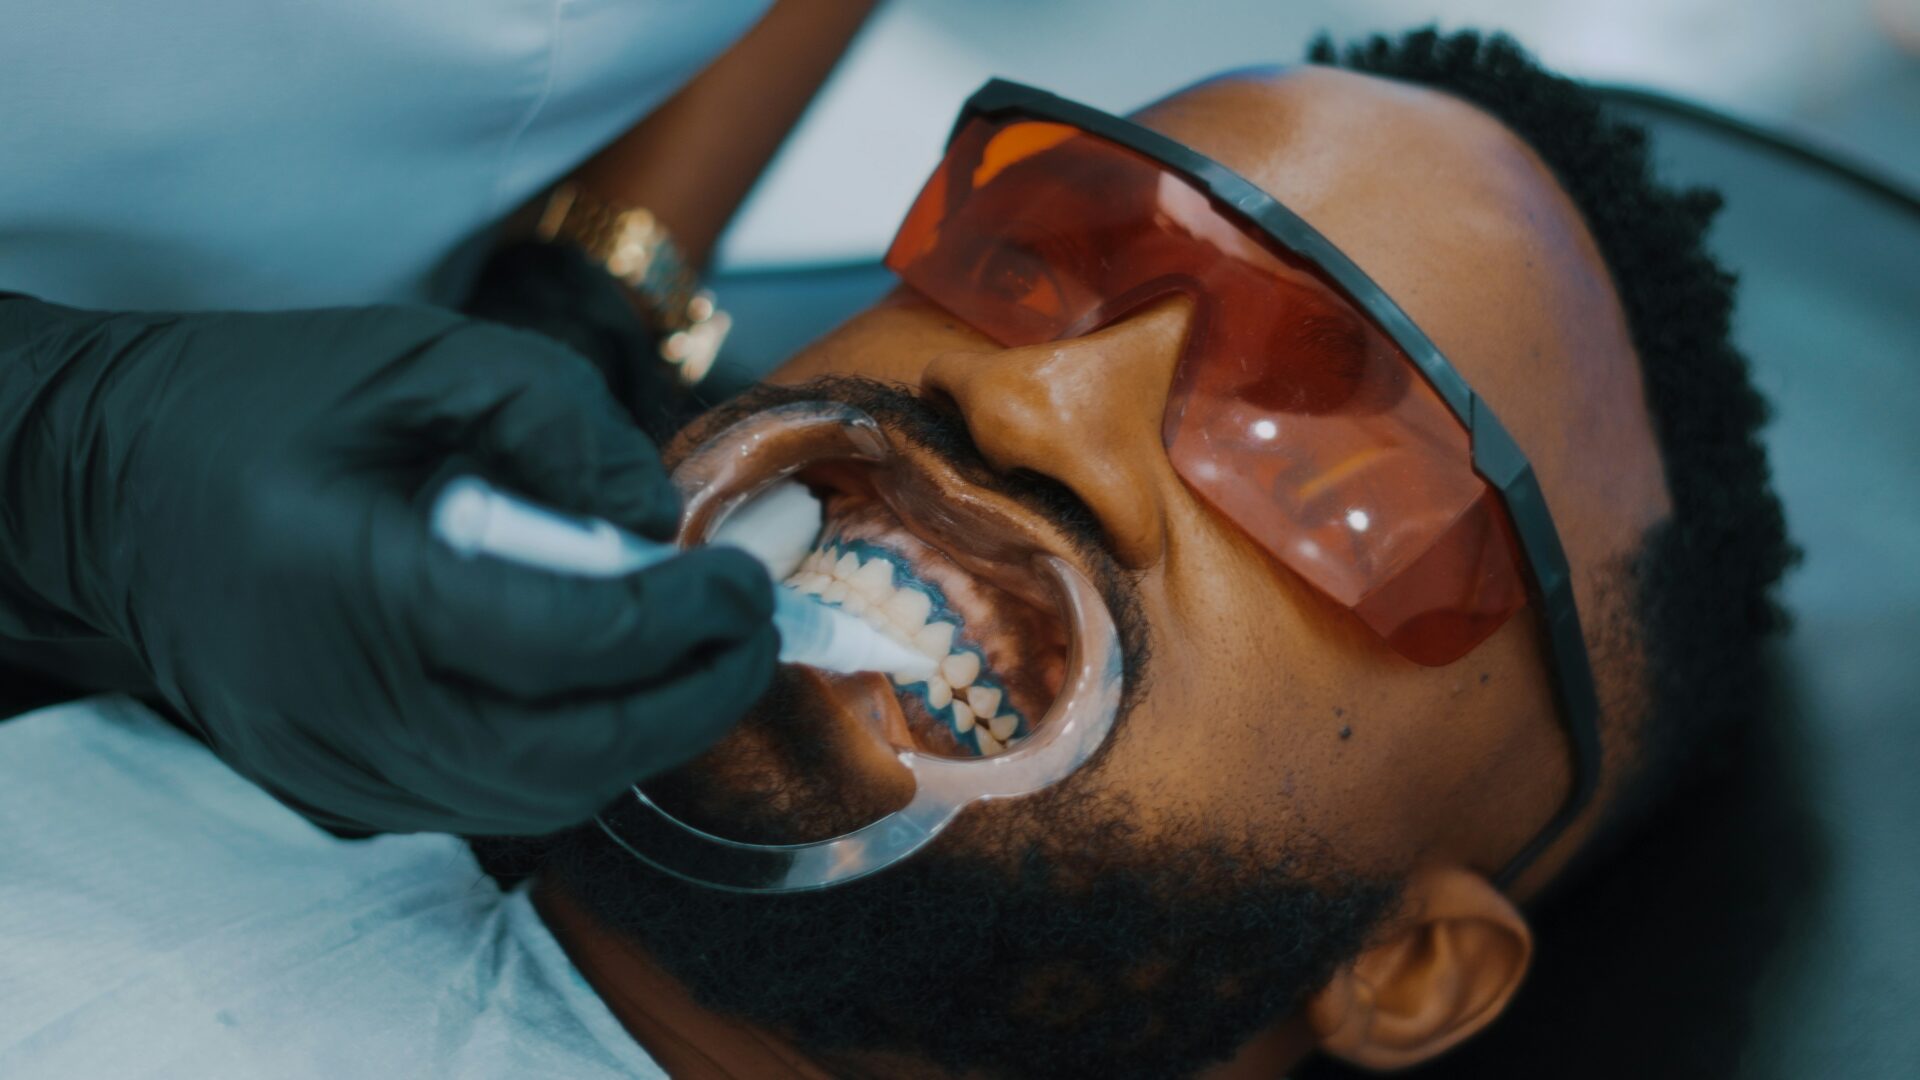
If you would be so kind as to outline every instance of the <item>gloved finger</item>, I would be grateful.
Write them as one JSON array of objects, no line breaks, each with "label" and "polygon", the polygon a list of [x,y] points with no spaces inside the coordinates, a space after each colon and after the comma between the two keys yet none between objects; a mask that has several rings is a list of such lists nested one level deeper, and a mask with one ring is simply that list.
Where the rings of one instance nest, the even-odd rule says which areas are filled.
[{"label": "gloved finger", "polygon": [[487,475],[532,498],[565,511],[602,517],[633,531],[660,539],[671,536],[678,522],[680,503],[652,440],[631,421],[589,361],[541,336],[476,322],[452,332],[426,349],[402,379],[397,395],[405,407],[385,410],[389,419],[406,431],[433,435],[442,450],[473,458]]},{"label": "gloved finger", "polygon": [[[770,625],[773,586],[766,570],[744,553],[722,547],[689,551],[621,579],[592,579],[537,570],[489,557],[460,555],[426,535],[425,523],[414,517],[387,530],[410,535],[370,546],[387,567],[378,573],[389,596],[396,597],[410,638],[430,669],[454,674],[506,696],[531,699],[636,686],[657,680],[683,663],[687,654],[702,647],[739,641]],[[411,559],[399,555],[406,547],[414,549]]]},{"label": "gloved finger", "polygon": [[538,835],[576,825],[607,805],[627,787],[687,761],[719,740],[764,693],[773,673],[778,637],[769,626],[742,643],[703,652],[659,685],[632,694],[531,703],[474,693],[454,698],[447,707],[473,717],[429,758],[409,755],[388,762],[386,779],[434,809],[415,812],[442,830],[487,835]]},{"label": "gloved finger", "polygon": [[503,770],[478,762],[469,774],[478,782],[491,775],[498,790],[518,793],[517,820],[495,823],[506,834],[552,831],[584,821],[630,786],[685,763],[720,740],[765,693],[774,673],[779,638],[770,626],[746,640],[721,649],[708,650],[656,686],[617,699],[562,704],[544,708],[500,701],[491,711],[513,725],[515,738],[524,740]]},{"label": "gloved finger", "polygon": [[718,742],[764,696],[774,677],[780,640],[770,623],[743,641],[699,653],[692,668],[622,703],[628,721],[618,730],[619,742],[609,753],[618,773],[632,773],[636,779],[653,776],[685,763]]}]

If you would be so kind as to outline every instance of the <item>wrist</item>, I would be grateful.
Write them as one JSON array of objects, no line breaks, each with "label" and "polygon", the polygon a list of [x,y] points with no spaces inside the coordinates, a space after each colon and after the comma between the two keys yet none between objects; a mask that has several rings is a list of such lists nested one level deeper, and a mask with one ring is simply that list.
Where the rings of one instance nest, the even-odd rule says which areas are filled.
[{"label": "wrist", "polygon": [[706,377],[731,327],[731,319],[700,284],[699,277],[664,224],[649,210],[598,199],[572,184],[563,184],[553,192],[543,208],[535,232],[540,240],[574,246],[623,285],[630,305],[658,340],[658,357],[675,371],[680,384],[692,386]]},{"label": "wrist", "polygon": [[6,484],[0,499],[12,512],[0,515],[0,632],[31,640],[118,637],[118,566],[132,548],[121,528],[89,529],[88,524],[112,521],[125,494],[115,482],[114,465],[128,433],[108,431],[101,418],[109,402],[125,397],[128,361],[160,319],[152,316],[124,316],[71,309],[29,300],[0,300],[0,482]]}]

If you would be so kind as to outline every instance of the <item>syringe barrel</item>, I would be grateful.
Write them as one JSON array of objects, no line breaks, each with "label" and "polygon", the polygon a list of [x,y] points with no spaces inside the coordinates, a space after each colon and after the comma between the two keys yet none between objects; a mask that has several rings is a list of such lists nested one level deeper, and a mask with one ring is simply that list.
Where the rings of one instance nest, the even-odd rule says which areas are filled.
[{"label": "syringe barrel", "polygon": [[[596,518],[572,518],[498,490],[475,476],[462,476],[448,483],[436,499],[430,527],[446,544],[465,554],[481,553],[556,572],[598,577],[620,577],[671,557],[680,550],[671,544],[649,541]],[[781,636],[779,659],[842,672],[869,670],[931,673],[932,663],[856,618],[785,587],[775,585],[773,621]]]},{"label": "syringe barrel", "polygon": [[568,516],[501,491],[476,476],[467,475],[450,480],[436,497],[430,517],[433,533],[453,549],[464,554],[482,553],[535,568],[588,577],[621,577],[669,558],[679,552],[673,544],[651,541],[618,528],[603,519]]}]

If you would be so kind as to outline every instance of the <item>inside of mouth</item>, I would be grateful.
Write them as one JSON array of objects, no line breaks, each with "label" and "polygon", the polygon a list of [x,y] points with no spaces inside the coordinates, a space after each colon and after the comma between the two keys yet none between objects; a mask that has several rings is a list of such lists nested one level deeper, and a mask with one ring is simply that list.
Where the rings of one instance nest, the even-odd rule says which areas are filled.
[{"label": "inside of mouth", "polygon": [[1038,607],[992,582],[993,568],[976,573],[947,551],[916,534],[876,491],[863,469],[822,467],[797,477],[821,500],[823,520],[811,548],[783,583],[858,616],[939,663],[938,675],[888,676],[914,750],[942,756],[991,757],[1017,745],[1035,730],[1061,689],[1067,658],[1067,626],[1059,612]]}]

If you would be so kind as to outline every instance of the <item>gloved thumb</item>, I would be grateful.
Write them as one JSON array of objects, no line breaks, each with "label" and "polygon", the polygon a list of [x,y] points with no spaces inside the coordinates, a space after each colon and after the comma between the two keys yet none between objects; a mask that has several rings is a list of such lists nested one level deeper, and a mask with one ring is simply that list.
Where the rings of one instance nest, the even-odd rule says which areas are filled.
[{"label": "gloved thumb", "polygon": [[535,500],[570,513],[604,518],[626,529],[661,540],[673,535],[681,505],[653,442],[627,416],[590,363],[542,336],[484,323],[470,323],[448,334],[401,377],[410,382],[403,395],[418,411],[400,419],[403,427],[438,435],[444,449],[470,458],[487,474]]}]

